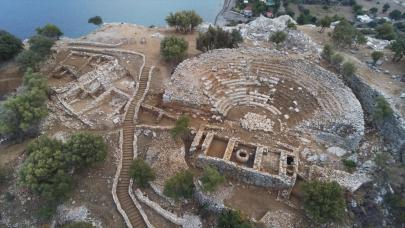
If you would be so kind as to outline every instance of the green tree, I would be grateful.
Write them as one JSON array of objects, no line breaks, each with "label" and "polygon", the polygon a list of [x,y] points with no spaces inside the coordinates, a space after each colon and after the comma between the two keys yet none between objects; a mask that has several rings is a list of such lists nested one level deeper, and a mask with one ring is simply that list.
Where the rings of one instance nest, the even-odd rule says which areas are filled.
[{"label": "green tree", "polygon": [[387,11],[390,7],[391,6],[387,3],[383,5],[383,10],[382,11],[383,13],[387,12]]},{"label": "green tree", "polygon": [[63,32],[55,25],[51,24],[47,24],[43,27],[38,27],[36,30],[38,35],[41,35],[50,38],[59,39],[59,37],[63,35]]},{"label": "green tree", "polygon": [[313,181],[305,184],[304,183],[303,190],[304,195],[303,200],[304,208],[311,217],[318,222],[322,223],[333,222],[339,221],[342,217],[344,213],[345,207],[345,201],[343,196],[343,192],[341,188],[337,182],[325,182]]},{"label": "green tree", "polygon": [[394,53],[393,61],[397,62],[400,61],[405,54],[405,38],[401,37],[398,37],[392,44],[391,42],[390,48]]},{"label": "green tree", "polygon": [[348,77],[354,75],[356,71],[357,70],[355,65],[352,63],[347,61],[343,63],[341,70],[342,75],[346,77]]},{"label": "green tree", "polygon": [[258,16],[266,12],[267,10],[267,6],[265,2],[261,1],[254,1],[252,9],[254,16]]},{"label": "green tree", "polygon": [[332,39],[336,46],[347,46],[352,44],[354,35],[355,33],[355,29],[347,20],[343,20],[337,25],[332,33]]},{"label": "green tree", "polygon": [[367,43],[367,39],[363,33],[359,32],[356,33],[356,37],[355,39],[356,45],[363,45]]},{"label": "green tree", "polygon": [[242,215],[240,211],[237,211],[225,209],[226,210],[223,210],[218,219],[218,228],[251,228],[253,227],[251,223]]},{"label": "green tree", "polygon": [[0,62],[8,60],[12,58],[18,54],[23,48],[23,45],[20,39],[19,39],[13,35],[5,31],[1,30],[0,31]]},{"label": "green tree", "polygon": [[175,13],[170,13],[165,19],[168,25],[176,28],[176,31],[180,31],[185,33],[193,31],[195,27],[202,23],[202,18],[193,10],[189,11],[185,10],[184,11],[180,11]]},{"label": "green tree", "polygon": [[24,76],[23,80],[22,89],[20,93],[14,97],[10,97],[0,105],[0,133],[5,134],[10,134],[16,136],[22,137],[31,130],[35,129],[40,120],[47,115],[47,109],[46,105],[47,97],[47,80],[41,74],[33,73],[31,69],[28,69]]},{"label": "green tree", "polygon": [[160,50],[161,54],[166,61],[169,61],[178,62],[182,60],[186,57],[187,53],[188,45],[187,41],[183,38],[179,38],[174,36],[169,36],[171,37],[166,37],[161,41],[161,45]]},{"label": "green tree", "polygon": [[207,51],[215,49],[226,48],[237,48],[239,43],[240,43],[244,40],[243,39],[238,30],[233,30],[232,32],[226,31],[219,27],[212,27],[210,26],[207,31],[203,33],[199,33],[199,35],[196,41],[196,45],[197,49],[204,52]]},{"label": "green tree", "polygon": [[143,188],[148,186],[149,185],[149,181],[153,181],[155,178],[155,173],[148,163],[147,163],[143,160],[138,158],[133,161],[131,166],[130,169],[130,175],[134,180],[136,184]]},{"label": "green tree", "polygon": [[66,161],[71,165],[77,167],[82,167],[93,164],[99,162],[104,161],[107,154],[107,146],[104,140],[101,136],[94,135],[89,133],[76,133],[69,138],[63,147],[63,151],[66,157]]},{"label": "green tree", "polygon": [[373,6],[370,10],[369,9],[370,13],[374,15],[375,17],[378,11],[378,8],[374,7]]},{"label": "green tree", "polygon": [[35,52],[44,59],[46,57],[51,53],[51,47],[54,45],[55,41],[47,37],[39,35],[35,36],[34,36],[29,39],[30,49],[30,50]]},{"label": "green tree", "polygon": [[376,30],[377,33],[376,38],[380,39],[391,40],[395,39],[396,37],[395,31],[393,26],[391,23],[387,22],[377,27]]},{"label": "green tree", "polygon": [[174,176],[170,178],[165,182],[164,191],[163,193],[167,196],[177,200],[180,198],[191,198],[194,188],[193,178],[193,174],[190,171],[186,170],[185,171],[181,171],[179,172]]},{"label": "green tree", "polygon": [[173,138],[177,138],[179,136],[183,138],[188,135],[190,131],[189,128],[190,119],[186,116],[182,115],[184,116],[179,117],[179,119],[177,119],[175,125],[170,131],[170,133]]},{"label": "green tree", "polygon": [[270,40],[275,43],[276,43],[277,47],[280,43],[282,43],[286,40],[287,36],[288,35],[284,32],[282,31],[278,31],[274,33],[270,36]]},{"label": "green tree", "polygon": [[375,66],[378,60],[384,56],[384,53],[379,51],[373,51],[371,54],[371,56],[373,60],[373,65]]},{"label": "green tree", "polygon": [[393,19],[394,20],[400,20],[402,16],[402,15],[401,11],[400,11],[396,9],[392,11],[389,13],[389,18]]},{"label": "green tree", "polygon": [[318,32],[322,33],[325,29],[326,28],[330,26],[332,21],[330,17],[328,16],[323,17],[320,21],[319,24],[321,27],[320,31]]},{"label": "green tree", "polygon": [[353,11],[356,15],[360,15],[364,13],[363,11],[363,7],[360,5],[356,4],[352,6]]},{"label": "green tree", "polygon": [[357,32],[355,28],[346,20],[341,20],[339,24],[337,25],[332,33],[332,39],[336,47],[344,48],[352,45],[356,38]]},{"label": "green tree", "polygon": [[332,45],[328,44],[326,44],[326,46],[325,44],[322,52],[321,55],[326,61],[330,63],[331,61],[331,57],[334,55],[335,51]]},{"label": "green tree", "polygon": [[210,192],[214,191],[217,187],[217,186],[221,184],[225,181],[225,177],[220,174],[217,169],[211,166],[209,166],[204,169],[203,177],[202,175],[201,179],[202,187],[203,191],[207,191]]},{"label": "green tree", "polygon": [[35,71],[39,70],[39,65],[42,60],[42,57],[37,53],[31,50],[26,50],[17,55],[16,60],[17,63],[21,71],[25,71],[29,68],[33,69]]},{"label": "green tree", "polygon": [[389,104],[385,99],[383,96],[380,96],[375,99],[376,106],[375,104],[375,109],[373,113],[373,118],[377,120],[381,120],[389,117],[393,115],[393,111]]},{"label": "green tree", "polygon": [[45,199],[52,201],[64,198],[70,190],[71,182],[71,176],[68,175],[69,167],[66,162],[62,150],[62,142],[55,140],[47,146],[46,142],[52,141],[49,139],[40,138],[32,142],[31,148],[36,148],[32,150],[23,164],[19,174],[21,183],[34,192],[37,193]]},{"label": "green tree", "polygon": [[95,24],[93,25],[99,26],[103,24],[103,21],[101,17],[99,16],[95,16],[93,17],[92,17],[88,19],[88,23]]}]

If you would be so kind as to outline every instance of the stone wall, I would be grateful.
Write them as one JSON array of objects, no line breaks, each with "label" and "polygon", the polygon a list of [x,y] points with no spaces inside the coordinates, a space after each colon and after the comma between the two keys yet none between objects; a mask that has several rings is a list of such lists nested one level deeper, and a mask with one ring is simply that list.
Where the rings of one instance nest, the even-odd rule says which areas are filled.
[{"label": "stone wall", "polygon": [[[401,117],[399,113],[394,110],[394,115],[383,120],[373,121],[376,127],[380,132],[387,144],[392,148],[393,154],[400,162],[405,163],[405,120]],[[376,108],[375,103],[375,99],[379,96],[384,96],[384,94],[366,83],[363,79],[356,75],[346,78],[346,81],[358,99],[361,103],[364,111],[367,115],[371,116],[374,112]]]},{"label": "stone wall", "polygon": [[229,161],[226,161],[222,159],[210,157],[200,154],[197,159],[196,165],[201,168],[210,165],[215,167],[222,173],[228,175],[246,183],[264,187],[273,187],[281,189],[287,188],[295,183],[294,182],[293,178],[286,176],[273,175],[255,170],[247,167],[243,167],[235,164]]}]

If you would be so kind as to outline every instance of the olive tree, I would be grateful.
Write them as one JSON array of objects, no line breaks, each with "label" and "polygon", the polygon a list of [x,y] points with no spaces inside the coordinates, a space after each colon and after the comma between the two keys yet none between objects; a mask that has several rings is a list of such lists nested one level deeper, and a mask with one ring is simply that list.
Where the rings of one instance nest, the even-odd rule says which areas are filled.
[{"label": "olive tree", "polygon": [[189,127],[190,119],[186,116],[181,116],[176,121],[175,125],[170,131],[170,133],[173,138],[177,138],[179,136],[183,138],[187,136],[188,135],[190,131]]},{"label": "olive tree", "polygon": [[204,191],[208,191],[209,192],[214,191],[217,187],[218,185],[222,184],[225,180],[224,176],[223,176],[219,173],[217,169],[211,166],[206,166],[208,167],[205,167],[203,175],[200,180],[201,180],[202,188]]},{"label": "olive tree", "polygon": [[174,176],[170,178],[165,182],[164,189],[163,193],[167,196],[177,200],[180,198],[191,198],[194,188],[193,178],[193,174],[189,171],[188,170],[184,170],[179,172]]},{"label": "olive tree", "polygon": [[206,32],[200,33],[196,41],[196,45],[198,50],[203,51],[203,52],[215,49],[226,48],[237,48],[239,44],[239,43],[243,42],[243,38],[238,30],[226,31],[219,27],[214,27],[210,26]]},{"label": "olive tree", "polygon": [[143,160],[138,158],[133,161],[131,166],[130,169],[130,176],[134,179],[135,183],[141,187],[146,187],[149,185],[149,181],[153,181],[155,178],[155,173],[148,163],[147,163]]},{"label": "olive tree", "polygon": [[351,62],[346,61],[346,62],[343,63],[341,70],[341,74],[346,77],[353,76],[351,75],[355,74],[356,70],[357,70],[355,65]]},{"label": "olive tree", "polygon": [[185,33],[193,31],[195,27],[202,23],[202,18],[193,10],[184,10],[174,13],[170,13],[165,19],[168,25],[176,28],[176,31],[180,31]]},{"label": "olive tree", "polygon": [[45,138],[40,138],[30,143],[29,148],[30,152],[27,159],[24,162],[19,174],[21,183],[32,191],[49,200],[57,200],[66,196],[70,189],[71,183],[71,177],[68,173],[69,171],[69,167],[66,162],[62,149],[62,142]]},{"label": "olive tree", "polygon": [[373,65],[375,66],[378,60],[384,56],[384,53],[379,51],[373,51],[371,54],[371,56],[373,60]]},{"label": "olive tree", "polygon": [[92,17],[88,19],[88,23],[95,24],[93,25],[99,26],[103,24],[103,21],[101,17],[99,16],[95,16],[93,17]]},{"label": "olive tree", "polygon": [[337,182],[327,182],[313,181],[305,184],[304,183],[303,190],[304,195],[303,200],[304,208],[311,217],[318,222],[323,223],[339,221],[342,217],[344,213],[345,207],[345,201],[343,195],[343,191],[340,186]]},{"label": "olive tree", "polygon": [[0,62],[5,61],[11,59],[15,56],[23,49],[23,45],[20,39],[19,39],[13,35],[5,31],[1,30],[0,31]]},{"label": "olive tree", "polygon": [[0,104],[0,133],[5,134],[10,134],[14,136],[18,136],[20,138],[31,131],[36,129],[38,124],[47,114],[47,109],[46,104],[48,87],[46,78],[37,73],[33,73],[31,69],[28,69],[23,78],[22,88],[19,94],[8,98],[7,100]]},{"label": "olive tree", "polygon": [[398,37],[392,44],[391,42],[390,48],[394,53],[393,61],[395,62],[399,62],[405,54],[405,38],[401,37]]},{"label": "olive tree", "polygon": [[41,35],[46,37],[55,39],[59,39],[59,37],[63,35],[63,32],[55,25],[51,24],[47,24],[43,27],[38,27],[36,30],[38,35]]},{"label": "olive tree", "polygon": [[171,37],[166,37],[161,41],[160,52],[164,59],[167,61],[179,62],[185,58],[187,54],[188,45],[187,41],[183,38],[176,37],[174,36],[169,36]]},{"label": "olive tree", "polygon": [[79,168],[85,166],[100,162],[104,160],[107,154],[107,146],[102,137],[88,133],[76,133],[69,138],[63,147],[63,150],[66,156],[66,161],[71,165]]},{"label": "olive tree", "polygon": [[243,214],[239,211],[232,210],[228,209],[224,209],[219,216],[218,221],[218,228],[250,228],[254,227],[252,225],[246,217],[242,215]]}]

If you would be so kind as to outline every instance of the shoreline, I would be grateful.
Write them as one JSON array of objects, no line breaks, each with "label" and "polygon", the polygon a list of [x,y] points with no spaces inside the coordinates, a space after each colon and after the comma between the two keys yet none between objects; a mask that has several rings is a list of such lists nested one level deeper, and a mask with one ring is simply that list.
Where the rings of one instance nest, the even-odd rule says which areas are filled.
[{"label": "shoreline", "polygon": [[224,3],[222,8],[218,14],[217,15],[214,21],[214,25],[219,26],[225,26],[231,22],[234,21],[238,22],[240,21],[244,23],[245,23],[249,20],[241,14],[237,13],[232,10],[236,4],[236,0],[224,0]]}]

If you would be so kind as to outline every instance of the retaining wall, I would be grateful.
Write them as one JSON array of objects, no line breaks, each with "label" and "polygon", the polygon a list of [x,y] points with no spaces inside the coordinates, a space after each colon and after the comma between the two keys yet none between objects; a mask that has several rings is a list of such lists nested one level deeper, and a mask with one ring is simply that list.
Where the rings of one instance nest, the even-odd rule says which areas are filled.
[{"label": "retaining wall", "polygon": [[[379,131],[383,137],[386,143],[391,147],[393,155],[397,158],[399,162],[405,163],[405,121],[398,112],[394,110],[394,115],[388,117],[383,120],[375,120],[374,123],[376,127]],[[366,83],[362,78],[356,75],[352,75],[354,76],[346,77],[345,79],[348,85],[361,103],[364,111],[366,113],[370,116],[373,114],[376,108],[375,103],[375,99],[380,96],[384,96],[384,94]]]},{"label": "retaining wall", "polygon": [[294,184],[293,178],[286,176],[273,175],[255,170],[250,168],[236,165],[230,161],[226,161],[222,159],[210,157],[200,154],[197,159],[196,165],[201,168],[210,165],[215,167],[222,173],[226,174],[246,183],[264,187],[272,187],[282,189],[287,188]]}]

